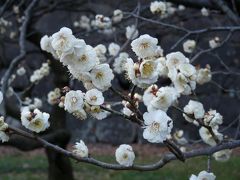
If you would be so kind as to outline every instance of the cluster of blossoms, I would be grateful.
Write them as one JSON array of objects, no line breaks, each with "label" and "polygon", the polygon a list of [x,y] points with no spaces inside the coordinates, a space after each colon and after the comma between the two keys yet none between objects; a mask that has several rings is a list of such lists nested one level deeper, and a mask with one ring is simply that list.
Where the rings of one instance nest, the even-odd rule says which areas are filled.
[{"label": "cluster of blossoms", "polygon": [[48,76],[50,71],[50,68],[48,63],[43,63],[40,69],[35,70],[31,76],[30,77],[30,81],[33,83],[37,83],[46,76]]},{"label": "cluster of blossoms", "polygon": [[172,3],[171,2],[161,1],[153,1],[155,2],[151,2],[150,7],[150,11],[154,14],[159,14],[161,18],[165,18],[169,16],[174,14],[177,11],[181,11],[185,10],[185,6],[181,5],[177,6],[179,7],[174,7]]},{"label": "cluster of blossoms", "polygon": [[72,90],[66,93],[65,97],[63,98],[64,100],[64,109],[75,116],[80,119],[86,119],[87,117],[87,113],[99,120],[106,118],[109,113],[107,111],[103,110],[102,110],[100,106],[103,105],[104,101],[104,98],[102,92],[96,89],[93,89],[89,90],[85,93],[79,90],[75,91]]},{"label": "cluster of blossoms", "polygon": [[[198,126],[200,121],[206,126],[211,127],[214,134],[216,138],[220,141],[222,141],[224,135],[218,132],[219,124],[220,126],[223,122],[223,117],[215,110],[209,110],[206,114],[203,106],[202,103],[196,101],[190,100],[188,104],[184,107],[184,111],[183,115],[185,119],[189,122],[193,123]],[[204,142],[212,146],[215,146],[217,143],[213,136],[206,127],[202,126],[199,130],[199,134]]]},{"label": "cluster of blossoms", "polygon": [[113,14],[111,18],[103,15],[101,14],[97,14],[94,19],[90,19],[90,18],[84,15],[81,16],[79,21],[75,21],[73,25],[76,27],[79,27],[88,31],[89,31],[92,29],[97,29],[100,31],[98,32],[108,33],[106,34],[111,33],[114,31],[113,24],[116,24],[121,22],[123,18],[123,12],[119,9],[117,9],[113,11]]},{"label": "cluster of blossoms", "polygon": [[102,91],[106,90],[111,86],[111,82],[114,77],[113,73],[109,65],[105,63],[101,64],[97,56],[95,49],[91,46],[86,44],[84,40],[76,38],[72,33],[71,29],[64,27],[59,30],[59,32],[55,33],[50,37],[46,36],[46,35],[42,38],[40,43],[42,50],[49,52],[54,56],[59,59],[62,64],[66,66],[73,77],[83,82],[86,89],[91,89],[96,88]]},{"label": "cluster of blossoms", "polygon": [[46,130],[50,125],[48,120],[50,116],[48,113],[42,112],[38,109],[34,109],[34,110],[29,109],[29,107],[23,107],[21,111],[21,122],[24,127],[28,129],[37,133],[41,132]]},{"label": "cluster of blossoms", "polygon": [[206,171],[202,171],[197,175],[199,176],[194,175],[190,175],[192,176],[188,179],[191,180],[215,180],[216,178],[216,176],[212,173],[210,173]]}]

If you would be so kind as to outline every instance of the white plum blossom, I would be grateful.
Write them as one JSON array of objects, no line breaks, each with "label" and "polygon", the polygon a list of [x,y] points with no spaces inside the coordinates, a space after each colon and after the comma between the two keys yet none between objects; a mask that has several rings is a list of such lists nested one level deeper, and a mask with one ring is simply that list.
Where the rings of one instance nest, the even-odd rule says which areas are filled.
[{"label": "white plum blossom", "polygon": [[121,52],[117,58],[116,57],[113,64],[114,70],[115,72],[119,74],[121,74],[124,70],[125,72],[125,63],[126,63],[129,56],[128,54],[129,53]]},{"label": "white plum blossom", "polygon": [[7,128],[8,130],[8,124],[4,122],[4,118],[2,115],[0,118],[0,140],[3,142],[1,143],[6,142],[9,140],[9,137],[7,133],[6,132]]},{"label": "white plum blossom", "polygon": [[204,7],[201,9],[201,12],[202,16],[209,16],[209,10]]},{"label": "white plum blossom", "polygon": [[167,7],[165,2],[161,1],[153,1],[155,2],[151,2],[150,6],[150,10],[153,14],[157,14],[164,15],[166,13]]},{"label": "white plum blossom", "polygon": [[90,20],[87,16],[83,15],[80,17],[80,20],[78,24],[77,24],[80,28],[85,29],[88,31],[92,28],[91,27]]},{"label": "white plum blossom", "polygon": [[108,47],[109,54],[112,56],[116,56],[120,50],[120,46],[118,44],[114,43],[110,43]]},{"label": "white plum blossom", "polygon": [[182,130],[177,130],[173,135],[174,139],[176,140],[178,144],[183,145],[188,143],[187,139],[184,137],[184,131]]},{"label": "white plum blossom", "polygon": [[0,105],[2,103],[3,99],[3,95],[1,91],[0,92]]},{"label": "white plum blossom", "polygon": [[155,111],[149,112],[144,112],[143,116],[145,127],[144,126],[143,138],[147,140],[152,143],[161,143],[167,139],[167,138],[170,134],[173,127],[173,122],[171,118],[163,111],[159,110]]},{"label": "white plum blossom", "polygon": [[120,9],[116,9],[115,11],[114,9],[112,20],[114,23],[118,23],[121,22],[121,21],[123,17],[123,13]]},{"label": "white plum blossom", "polygon": [[87,112],[91,113],[89,114],[98,120],[101,120],[106,118],[109,114],[109,112],[104,110],[99,107],[101,106],[91,106],[89,111]]},{"label": "white plum blossom", "polygon": [[77,142],[75,143],[73,153],[82,158],[88,157],[88,149],[84,142],[81,140],[79,141],[81,142]]},{"label": "white plum blossom", "polygon": [[202,68],[198,69],[196,75],[197,73],[196,82],[201,85],[210,81],[211,81],[212,76],[210,66],[208,65],[207,64],[206,68]]},{"label": "white plum blossom", "polygon": [[216,178],[216,176],[212,173],[210,173],[206,171],[201,171],[198,175],[198,176],[192,174],[190,178],[188,179],[191,180],[215,180]]},{"label": "white plum blossom", "polygon": [[183,45],[183,50],[188,53],[192,53],[196,46],[196,41],[194,40],[188,40],[184,42]]},{"label": "white plum blossom", "polygon": [[104,103],[104,98],[102,92],[96,89],[90,89],[92,90],[88,90],[85,95],[85,99],[88,104],[96,106],[101,105]]},{"label": "white plum blossom", "polygon": [[58,100],[61,96],[61,92],[59,88],[55,88],[54,90],[49,92],[47,96],[48,97],[47,100],[49,104],[53,105],[58,103]]},{"label": "white plum blossom", "polygon": [[221,150],[219,151],[214,153],[213,156],[214,157],[216,161],[223,162],[225,162],[229,160],[231,156],[232,150],[230,149],[223,149],[225,150]]},{"label": "white plum blossom", "polygon": [[96,66],[92,69],[92,70],[90,74],[92,82],[93,85],[98,89],[102,91],[104,91],[111,87],[111,81],[113,80],[114,76],[114,75],[111,68],[110,68],[109,64],[101,64]]},{"label": "white plum blossom", "polygon": [[57,51],[57,54],[60,54],[69,52],[70,52],[70,54],[73,49],[74,42],[75,38],[72,33],[72,30],[66,27],[63,27],[57,32],[52,35],[52,39],[51,44],[54,50]]},{"label": "white plum blossom", "polygon": [[158,39],[152,37],[147,34],[143,34],[145,35],[142,35],[138,38],[132,41],[131,45],[132,49],[138,57],[143,58],[151,57],[155,55],[157,49]]},{"label": "white plum blossom", "polygon": [[126,34],[125,34],[127,39],[131,39],[132,40],[138,37],[139,33],[138,30],[137,30],[135,25],[130,25],[132,26],[127,26],[126,29]]},{"label": "white plum blossom", "polygon": [[82,110],[83,108],[84,103],[83,102],[84,95],[81,90],[74,91],[72,90],[67,93],[66,92],[64,103],[64,109],[70,113],[74,113]]},{"label": "white plum blossom", "polygon": [[50,125],[48,120],[50,116],[48,113],[42,112],[38,109],[34,109],[34,111],[32,111],[27,107],[23,107],[21,111],[21,122],[24,127],[30,130],[38,133],[46,130]]},{"label": "white plum blossom", "polygon": [[143,88],[147,87],[151,84],[155,83],[157,80],[159,76],[158,69],[158,61],[150,60],[146,60],[140,63],[134,63],[132,59],[130,58],[128,58],[126,63],[125,66],[128,78],[133,84],[138,86],[139,87]]},{"label": "white plum blossom", "polygon": [[180,4],[178,7],[178,10],[181,11],[185,10],[187,8],[185,6]]},{"label": "white plum blossom", "polygon": [[123,144],[119,146],[116,150],[115,154],[116,160],[120,165],[128,167],[132,166],[135,158],[135,155],[131,146],[126,144]]},{"label": "white plum blossom", "polygon": [[212,49],[218,47],[220,44],[220,38],[218,37],[213,38],[215,39],[210,39],[209,42],[210,49],[211,47]]},{"label": "white plum blossom", "polygon": [[158,86],[154,84],[150,86],[144,91],[143,98],[143,102],[145,106],[151,105],[150,104],[154,97],[156,97],[156,95],[158,91]]},{"label": "white plum blossom", "polygon": [[[199,130],[199,134],[203,141],[207,144],[211,146],[216,146],[217,144],[216,140],[214,138],[207,128],[203,127],[202,126]],[[223,134],[219,133],[217,129],[213,128],[212,129],[214,134],[216,138],[220,141],[224,140],[223,139]]]},{"label": "white plum blossom", "polygon": [[26,73],[26,69],[24,67],[20,67],[19,70],[18,68],[16,72],[18,76],[22,76]]},{"label": "white plum blossom", "polygon": [[41,49],[52,54],[56,59],[57,56],[56,51],[54,50],[51,43],[52,41],[52,37],[49,37],[46,35],[42,37],[40,43],[40,45]]},{"label": "white plum blossom", "polygon": [[215,110],[209,110],[204,116],[204,121],[203,119],[204,124],[212,127],[213,128],[222,124],[223,123],[223,119],[222,115]]},{"label": "white plum blossom", "polygon": [[100,62],[105,62],[107,59],[105,53],[106,55],[107,50],[106,46],[102,44],[100,44],[96,46],[95,45],[94,49]]},{"label": "white plum blossom", "polygon": [[[197,101],[190,100],[188,104],[183,108],[185,109],[183,109],[186,114],[183,114],[184,118],[189,122],[193,122],[195,118],[196,119],[200,119],[204,117],[205,111],[203,106],[202,103],[201,103]],[[191,117],[191,116],[194,118],[193,120]],[[187,114],[190,116],[185,115]]]},{"label": "white plum blossom", "polygon": [[176,101],[179,96],[179,95],[175,88],[174,87],[170,87],[166,86],[168,87],[162,87],[156,92],[156,96],[154,97],[150,103],[151,104],[150,109],[148,105],[148,111],[155,110],[159,109],[166,112],[171,105]]}]

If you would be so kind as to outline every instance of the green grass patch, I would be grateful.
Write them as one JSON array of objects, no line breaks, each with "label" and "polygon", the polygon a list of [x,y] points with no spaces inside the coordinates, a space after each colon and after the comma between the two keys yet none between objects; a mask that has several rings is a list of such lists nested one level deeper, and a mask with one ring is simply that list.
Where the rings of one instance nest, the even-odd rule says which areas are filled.
[{"label": "green grass patch", "polygon": [[[147,172],[129,171],[120,171],[108,170],[88,164],[72,162],[74,169],[74,175],[77,180],[92,180],[102,180],[147,180],[145,179],[154,180],[181,180],[187,179],[192,173],[197,174],[202,170],[206,169],[207,163],[207,157],[201,157],[188,160],[184,163],[176,161],[168,164],[161,169],[154,171]],[[47,166],[48,166],[46,157],[43,155],[36,155],[28,157],[26,153],[26,155],[20,155],[2,156],[0,159],[0,180],[43,180],[47,179]],[[212,169],[218,180],[240,180],[240,174],[239,170],[240,164],[240,157],[234,156],[228,161],[223,163],[214,161],[212,163]],[[145,164],[150,162],[154,162],[154,158],[146,158],[144,159],[136,158],[137,163]],[[97,157],[97,158],[107,162],[116,162],[113,156],[104,157]]]}]

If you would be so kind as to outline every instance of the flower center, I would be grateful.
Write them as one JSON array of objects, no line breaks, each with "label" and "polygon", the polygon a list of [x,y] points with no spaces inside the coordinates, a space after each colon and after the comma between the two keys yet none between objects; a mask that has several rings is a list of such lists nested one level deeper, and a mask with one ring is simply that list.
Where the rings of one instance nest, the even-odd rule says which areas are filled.
[{"label": "flower center", "polygon": [[41,128],[42,126],[42,121],[40,120],[35,120],[33,123],[34,126],[38,128]]},{"label": "flower center", "polygon": [[143,66],[143,74],[146,76],[150,76],[152,74],[154,67],[153,69],[153,64],[152,64],[148,62],[146,63],[144,63]]},{"label": "flower center", "polygon": [[86,55],[82,55],[79,59],[82,63],[83,62],[87,61],[87,56]]},{"label": "flower center", "polygon": [[95,96],[93,96],[89,99],[92,101],[96,101],[97,99],[97,97]]},{"label": "flower center", "polygon": [[158,132],[160,128],[160,123],[154,122],[151,124],[150,131],[153,132]]},{"label": "flower center", "polygon": [[72,97],[71,100],[71,101],[73,104],[77,103],[77,98],[76,97]]},{"label": "flower center", "polygon": [[149,43],[145,42],[140,44],[140,49],[144,49],[149,48]]},{"label": "flower center", "polygon": [[128,159],[128,154],[126,153],[123,154],[123,159]]},{"label": "flower center", "polygon": [[104,73],[102,72],[97,72],[95,77],[97,78],[95,79],[103,79]]}]

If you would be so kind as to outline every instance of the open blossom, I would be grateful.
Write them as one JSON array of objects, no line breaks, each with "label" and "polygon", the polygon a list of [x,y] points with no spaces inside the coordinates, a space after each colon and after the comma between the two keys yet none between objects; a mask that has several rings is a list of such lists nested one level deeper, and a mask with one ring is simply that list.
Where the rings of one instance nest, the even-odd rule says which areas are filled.
[{"label": "open blossom", "polygon": [[197,73],[196,82],[201,85],[210,81],[211,81],[212,76],[210,66],[208,65],[207,64],[206,68],[202,68],[198,69],[196,75]]},{"label": "open blossom", "polygon": [[223,123],[223,119],[222,115],[215,110],[209,110],[204,116],[204,124],[210,126],[214,128],[215,127],[222,124]]},{"label": "open blossom", "polygon": [[4,118],[2,115],[0,118],[0,140],[3,142],[7,142],[9,139],[9,137],[7,133],[6,132],[7,128],[8,130],[8,124],[4,122]]},{"label": "open blossom", "polygon": [[188,179],[191,180],[215,180],[216,178],[216,176],[212,173],[210,173],[206,171],[202,171],[197,175],[199,176],[194,175],[190,175],[192,176]]},{"label": "open blossom", "polygon": [[125,63],[126,63],[129,56],[128,53],[122,52],[122,54],[121,52],[117,58],[115,58],[113,65],[115,73],[116,72],[119,74],[123,72],[124,70],[125,72]]},{"label": "open blossom", "polygon": [[72,33],[72,30],[66,27],[63,27],[57,32],[52,35],[52,40],[51,44],[54,50],[61,54],[61,53],[65,53],[70,52],[74,49],[73,48],[75,38]]},{"label": "open blossom", "polygon": [[116,160],[120,165],[128,167],[133,165],[134,159],[135,159],[135,155],[131,146],[126,144],[123,144],[119,146],[116,150],[115,154]]},{"label": "open blossom", "polygon": [[173,127],[173,122],[171,118],[163,111],[159,110],[155,111],[149,112],[144,112],[143,117],[145,126],[144,129],[143,136],[145,140],[146,138],[149,142],[154,143],[161,143],[167,139],[167,138],[170,134]]},{"label": "open blossom", "polygon": [[92,69],[98,62],[98,60],[97,55],[95,51],[91,46],[87,45],[84,50],[85,51],[81,51],[77,56],[73,57],[73,60],[71,64],[69,64],[70,67],[77,70],[78,71],[82,72],[86,72],[92,70]]},{"label": "open blossom", "polygon": [[188,40],[183,43],[183,47],[184,51],[188,53],[192,53],[196,46],[196,41],[194,40]]},{"label": "open blossom", "polygon": [[155,55],[157,49],[158,39],[152,37],[147,34],[143,35],[142,35],[138,38],[132,41],[131,45],[132,49],[138,57],[142,58],[151,57]]},{"label": "open blossom", "polygon": [[[207,144],[211,146],[216,146],[217,144],[217,143],[212,135],[207,128],[203,127],[202,126],[199,130],[199,134],[203,141]],[[223,137],[223,134],[219,133],[217,129],[216,128],[212,128],[213,132],[214,133],[216,138],[220,141],[222,141]]]},{"label": "open blossom", "polygon": [[135,25],[130,25],[132,26],[127,26],[126,29],[126,38],[129,39],[133,40],[133,39],[137,38],[139,34],[138,30],[137,30]]},{"label": "open blossom", "polygon": [[105,53],[106,55],[107,50],[106,46],[102,44],[100,44],[96,46],[95,45],[94,49],[100,62],[105,62],[107,59]]},{"label": "open blossom", "polygon": [[150,106],[148,106],[148,111],[158,110],[159,109],[166,112],[171,105],[176,101],[179,96],[179,95],[175,88],[173,87],[162,87],[156,92],[156,96],[154,97],[153,98],[150,103]]},{"label": "open blossom", "polygon": [[121,22],[121,21],[123,17],[123,13],[120,9],[116,9],[115,11],[114,9],[112,20],[114,23],[118,23]]},{"label": "open blossom", "polygon": [[53,49],[51,42],[52,42],[52,37],[49,37],[46,35],[42,37],[40,41],[40,45],[41,49],[52,54],[56,59],[57,57],[56,51]]},{"label": "open blossom", "polygon": [[23,126],[30,130],[38,133],[46,130],[50,125],[48,121],[48,120],[50,116],[48,113],[42,112],[40,110],[36,109],[33,111],[31,111],[28,107],[24,107],[21,111],[21,122]]},{"label": "open blossom", "polygon": [[95,66],[92,70],[90,74],[93,85],[98,89],[102,91],[104,91],[111,87],[111,81],[113,80],[114,76],[114,75],[111,68],[110,68],[109,64],[102,64]]},{"label": "open blossom", "polygon": [[101,120],[106,118],[109,114],[109,112],[102,109],[101,108],[100,106],[91,106],[89,110],[87,112],[92,116],[98,120]]},{"label": "open blossom", "polygon": [[88,149],[84,142],[81,140],[79,141],[81,142],[76,142],[76,145],[75,143],[73,153],[77,155],[78,156],[83,158],[88,157]]},{"label": "open blossom", "polygon": [[114,43],[110,43],[108,49],[110,55],[112,56],[116,56],[120,50],[120,46],[118,44]]},{"label": "open blossom", "polygon": [[165,2],[161,1],[153,1],[155,2],[151,2],[150,6],[150,10],[153,14],[157,14],[164,15],[166,13],[167,7]]},{"label": "open blossom", "polygon": [[64,109],[66,110],[70,113],[74,113],[82,110],[83,108],[83,99],[84,95],[81,90],[74,91],[72,90],[67,93],[66,92],[64,103]]},{"label": "open blossom", "polygon": [[148,87],[148,85],[155,83],[157,80],[159,75],[158,70],[158,62],[153,60],[146,60],[140,63],[139,62],[135,63],[133,61],[131,58],[128,58],[126,63],[125,66],[128,78],[130,79],[133,84],[143,88]]},{"label": "open blossom", "polygon": [[221,150],[219,151],[214,153],[213,156],[214,157],[216,161],[223,162],[225,162],[229,160],[231,156],[232,150],[230,149],[223,149],[225,150]]},{"label": "open blossom", "polygon": [[151,101],[154,99],[154,96],[155,98],[158,91],[158,86],[154,84],[150,86],[144,91],[143,98],[143,102],[145,106],[146,106],[150,105]]},{"label": "open blossom", "polygon": [[92,90],[88,90],[85,95],[85,99],[88,104],[97,106],[98,105],[102,105],[104,102],[104,98],[102,92],[96,89],[90,89]]},{"label": "open blossom", "polygon": [[[183,109],[186,114],[183,114],[184,118],[189,122],[193,122],[195,118],[196,119],[200,119],[204,117],[204,115],[205,111],[203,106],[202,103],[196,101],[190,100],[188,104],[183,108],[185,109]],[[192,115],[194,119],[191,118]],[[185,115],[187,114],[190,116]]]}]

